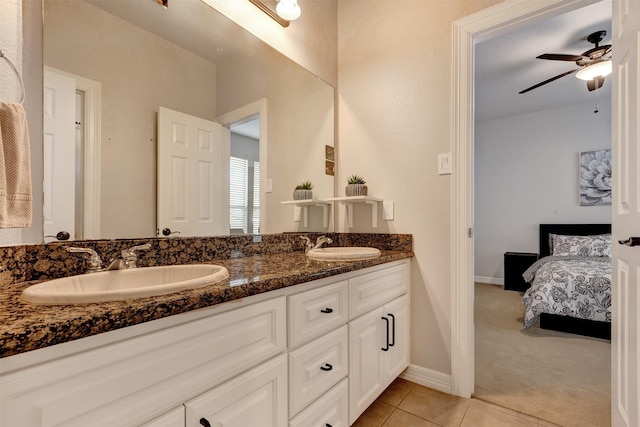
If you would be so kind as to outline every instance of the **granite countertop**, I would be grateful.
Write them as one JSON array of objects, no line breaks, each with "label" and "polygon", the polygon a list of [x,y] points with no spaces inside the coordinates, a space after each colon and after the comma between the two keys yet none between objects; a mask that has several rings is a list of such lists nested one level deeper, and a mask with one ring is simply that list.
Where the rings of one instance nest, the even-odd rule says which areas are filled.
[{"label": "granite countertop", "polygon": [[309,260],[303,252],[291,252],[256,255],[236,258],[213,260],[209,263],[223,265],[229,270],[229,278],[220,283],[196,289],[159,296],[112,302],[72,305],[38,305],[22,302],[19,297],[24,288],[37,282],[22,282],[3,289],[0,293],[0,357],[6,357],[153,320],[294,285],[411,257],[413,252],[383,250],[380,258],[351,262],[320,262]]}]

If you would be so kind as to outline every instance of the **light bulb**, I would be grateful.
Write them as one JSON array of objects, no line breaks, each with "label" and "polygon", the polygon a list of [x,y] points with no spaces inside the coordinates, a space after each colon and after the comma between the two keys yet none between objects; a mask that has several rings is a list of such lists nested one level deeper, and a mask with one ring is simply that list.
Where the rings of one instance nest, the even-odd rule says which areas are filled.
[{"label": "light bulb", "polygon": [[276,7],[276,12],[277,10],[278,15],[284,19],[291,21],[297,19],[301,14],[301,10],[298,4],[297,5],[297,0],[280,0]]},{"label": "light bulb", "polygon": [[605,61],[597,62],[586,67],[580,70],[576,74],[576,78],[583,80],[591,80],[599,76],[603,77],[608,75],[612,73],[612,63],[609,59]]}]

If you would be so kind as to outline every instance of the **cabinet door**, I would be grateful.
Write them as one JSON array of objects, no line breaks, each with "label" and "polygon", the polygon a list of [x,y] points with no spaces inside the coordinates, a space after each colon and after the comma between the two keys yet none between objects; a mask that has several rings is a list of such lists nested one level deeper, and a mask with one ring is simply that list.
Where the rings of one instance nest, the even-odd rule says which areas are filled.
[{"label": "cabinet door", "polygon": [[389,324],[388,328],[389,338],[389,350],[384,353],[384,363],[385,387],[389,385],[409,364],[409,299],[407,294],[385,305],[383,316],[389,318]]},{"label": "cabinet door", "polygon": [[287,356],[283,354],[213,389],[186,403],[186,427],[212,426],[221,427],[246,427],[250,426],[271,427],[282,427],[287,425]]},{"label": "cabinet door", "polygon": [[185,409],[183,405],[178,407],[148,422],[139,427],[185,427]]},{"label": "cabinet door", "polygon": [[349,323],[349,420],[351,425],[361,414],[379,395],[385,389],[385,379],[383,373],[383,353],[382,349],[386,339],[385,332],[385,325],[382,318],[385,309],[381,307]]}]

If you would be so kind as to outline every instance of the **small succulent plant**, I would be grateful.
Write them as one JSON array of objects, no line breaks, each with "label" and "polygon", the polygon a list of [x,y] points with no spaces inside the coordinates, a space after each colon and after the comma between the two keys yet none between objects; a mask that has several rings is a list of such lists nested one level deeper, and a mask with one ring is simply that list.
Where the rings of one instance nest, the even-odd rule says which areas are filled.
[{"label": "small succulent plant", "polygon": [[295,190],[312,190],[313,188],[313,186],[311,182],[307,180],[299,184],[295,187]]},{"label": "small succulent plant", "polygon": [[354,174],[349,177],[347,181],[348,184],[366,184],[366,181],[360,176],[356,174]]}]

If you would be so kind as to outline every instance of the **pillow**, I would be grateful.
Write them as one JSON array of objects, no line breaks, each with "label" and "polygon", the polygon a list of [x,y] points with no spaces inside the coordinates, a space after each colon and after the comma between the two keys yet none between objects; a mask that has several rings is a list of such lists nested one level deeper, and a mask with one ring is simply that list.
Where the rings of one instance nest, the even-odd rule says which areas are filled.
[{"label": "pillow", "polygon": [[605,257],[611,257],[611,234],[580,236],[550,234],[552,245],[552,255],[567,256],[571,255]]}]

